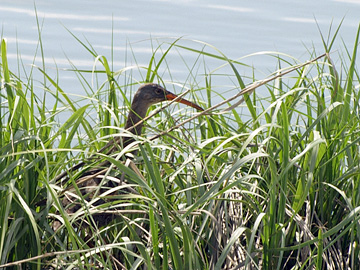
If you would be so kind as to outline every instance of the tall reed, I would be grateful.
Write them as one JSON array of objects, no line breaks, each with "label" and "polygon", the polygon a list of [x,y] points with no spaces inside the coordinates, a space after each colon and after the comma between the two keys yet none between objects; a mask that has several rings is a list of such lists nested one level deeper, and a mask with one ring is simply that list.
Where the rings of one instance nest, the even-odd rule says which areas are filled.
[{"label": "tall reed", "polygon": [[[255,70],[252,77],[242,77],[240,69],[252,69],[239,60],[230,59],[210,44],[180,39],[165,42],[154,39],[155,48],[147,67],[134,66],[112,71],[111,60],[97,54],[92,47],[74,36],[102,68],[81,70],[74,66],[72,70],[86,94],[78,101],[63,89],[61,81],[47,73],[45,66],[33,68],[26,79],[8,69],[6,41],[1,40],[0,151],[0,268],[17,266],[29,269],[87,269],[92,268],[121,269],[299,269],[356,269],[359,265],[359,106],[359,74],[355,66],[359,39],[358,29],[352,50],[344,46],[344,54],[340,56],[341,64],[334,65],[332,48],[338,32],[324,44],[325,55],[304,64],[286,55],[273,53],[279,68],[264,81],[258,79]],[[157,82],[179,92],[186,88],[191,89],[191,98],[209,110],[202,114],[173,104],[146,121],[146,134],[130,147],[107,154],[99,150],[109,141],[124,135],[123,122],[133,93],[139,85],[139,78],[133,77],[133,72],[143,74],[140,82]],[[83,172],[105,160],[112,164],[104,173],[103,185],[110,181],[116,184],[104,191],[98,187],[95,196],[87,203],[78,188],[72,191],[83,205],[74,215],[67,215],[61,200]],[[180,84],[174,79],[167,59],[170,52],[178,52],[178,58],[188,69],[188,79]],[[116,216],[108,225],[97,227],[92,220],[99,214]],[[84,160],[84,168],[69,173],[65,181],[56,181],[56,176]],[[34,87],[33,73],[42,74],[44,93]],[[94,86],[85,77],[90,73],[99,83]],[[185,51],[195,56],[189,63],[182,55]],[[132,146],[138,149],[137,155],[129,159]],[[58,220],[62,225],[54,232],[53,223]],[[50,108],[46,105],[49,98],[54,100]],[[318,57],[313,51],[308,60]],[[233,93],[241,93],[229,101]],[[208,63],[217,65],[208,69]]]}]

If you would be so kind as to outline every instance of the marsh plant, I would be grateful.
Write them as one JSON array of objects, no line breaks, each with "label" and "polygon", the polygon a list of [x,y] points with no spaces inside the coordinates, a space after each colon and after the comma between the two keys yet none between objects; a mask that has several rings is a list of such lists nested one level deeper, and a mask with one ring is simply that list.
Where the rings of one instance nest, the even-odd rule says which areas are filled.
[{"label": "marsh plant", "polygon": [[[354,45],[343,45],[342,52],[331,52],[339,30],[329,39],[324,38],[320,55],[314,48],[304,62],[280,53],[264,53],[261,57],[273,57],[278,68],[261,78],[255,67],[244,64],[250,56],[239,59],[230,59],[216,48],[203,42],[186,40],[152,39],[153,52],[146,66],[138,64],[114,70],[110,58],[100,55],[88,44],[75,37],[96,64],[85,71],[74,66],[66,72],[77,79],[83,95],[73,95],[63,88],[61,77],[47,72],[46,65],[23,67],[20,55],[18,72],[9,69],[6,39],[1,40],[0,147],[0,269],[356,269],[360,266],[359,241],[360,159],[359,74],[355,66],[360,32],[355,33]],[[177,93],[189,91],[185,97],[204,107],[204,112],[173,104],[162,104],[152,108],[151,116],[145,123],[145,132],[126,148],[120,147],[119,138],[132,135],[123,128],[134,91],[144,82],[156,82]],[[104,163],[108,164],[101,173],[99,185],[94,187],[92,197],[85,199],[77,180],[87,171]],[[188,75],[181,81],[177,80],[168,61],[169,56],[182,65]],[[69,215],[62,200],[70,191],[80,205],[75,213]],[[107,223],[99,224],[94,218],[98,215],[112,216]],[[112,152],[102,150],[111,141]],[[83,166],[73,170],[69,169],[81,162]],[[129,53],[137,60],[129,46]]]}]

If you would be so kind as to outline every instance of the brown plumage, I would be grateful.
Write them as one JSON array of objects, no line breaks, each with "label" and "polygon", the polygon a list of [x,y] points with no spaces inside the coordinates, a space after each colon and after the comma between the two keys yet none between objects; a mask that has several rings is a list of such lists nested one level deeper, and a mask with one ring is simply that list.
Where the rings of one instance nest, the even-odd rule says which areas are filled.
[{"label": "brown plumage", "polygon": [[[157,84],[149,83],[141,86],[136,93],[133,99],[130,111],[126,122],[125,129],[136,135],[141,135],[143,123],[138,124],[145,116],[150,106],[163,101],[175,100],[178,97]],[[99,184],[102,178],[98,175],[102,175],[110,164],[107,160],[100,164],[99,168],[90,169],[84,172],[77,182],[82,194],[87,196],[87,200],[92,198],[94,191]],[[74,214],[80,207],[80,205],[75,198],[69,195],[66,195],[62,202],[63,206],[67,208],[67,214]],[[105,225],[113,219],[108,215],[101,215],[94,217],[95,222],[100,226]],[[195,108],[200,111],[204,111],[201,107],[183,98],[180,98],[175,101]],[[124,137],[122,144],[125,147],[135,140],[133,137]],[[85,162],[82,162],[67,171],[70,172],[79,169],[85,165]],[[53,227],[55,230],[60,226],[60,222],[55,221]],[[63,173],[56,178],[59,180],[68,174]],[[99,201],[98,204],[103,202]]]}]

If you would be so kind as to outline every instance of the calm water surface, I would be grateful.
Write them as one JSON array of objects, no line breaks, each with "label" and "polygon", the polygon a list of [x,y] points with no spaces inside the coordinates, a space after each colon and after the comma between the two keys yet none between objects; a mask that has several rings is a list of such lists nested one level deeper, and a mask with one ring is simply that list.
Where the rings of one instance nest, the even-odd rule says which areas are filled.
[{"label": "calm water surface", "polygon": [[[147,66],[153,50],[152,46],[157,46],[159,42],[176,40],[173,38],[184,37],[180,44],[200,49],[203,47],[191,40],[198,40],[209,43],[224,53],[227,57],[235,59],[261,51],[278,51],[302,60],[309,60],[307,49],[315,47],[318,53],[323,53],[321,40],[315,20],[326,37],[332,22],[334,31],[344,17],[338,42],[334,48],[338,48],[342,41],[351,49],[354,41],[357,28],[360,21],[360,0],[310,1],[290,1],[286,0],[268,1],[220,1],[198,0],[176,1],[165,0],[151,1],[147,0],[115,1],[64,0],[60,1],[36,0],[35,2],[26,0],[0,0],[0,22],[2,26],[2,36],[7,38],[9,62],[11,70],[17,70],[17,58],[19,53],[25,66],[29,68],[34,58],[38,44],[38,28],[36,20],[35,5],[40,24],[47,72],[56,74],[56,67],[60,69],[61,86],[68,92],[83,95],[83,89],[73,73],[62,70],[71,67],[69,59],[77,68],[91,70],[94,63],[93,58],[71,35],[68,30],[83,41],[88,41],[98,53],[111,59],[111,46],[114,48],[113,66],[115,70],[136,64]],[[181,56],[174,50],[169,58],[171,75],[164,71],[163,78],[175,81],[192,83],[188,76],[191,65],[196,59],[197,55],[186,51],[180,51]],[[276,69],[276,59],[268,56],[260,55],[241,60],[257,69],[259,79],[265,77]],[[207,59],[209,72],[221,63]],[[239,67],[241,74],[251,76],[251,69]],[[145,73],[133,74],[136,80],[141,80]],[[41,62],[38,56],[34,63],[40,66]],[[209,49],[213,54],[217,51]],[[201,75],[203,70],[196,72]],[[189,65],[187,68],[184,61]]]}]

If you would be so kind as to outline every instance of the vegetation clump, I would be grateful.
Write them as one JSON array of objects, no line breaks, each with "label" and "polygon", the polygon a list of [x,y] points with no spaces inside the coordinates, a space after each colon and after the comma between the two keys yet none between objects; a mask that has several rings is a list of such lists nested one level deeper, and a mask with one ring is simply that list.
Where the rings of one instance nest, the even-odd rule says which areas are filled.
[{"label": "vegetation clump", "polygon": [[[193,41],[190,46],[180,40],[159,42],[146,67],[135,66],[113,71],[106,57],[98,55],[91,47],[79,41],[100,66],[90,70],[73,69],[69,72],[78,78],[86,96],[74,97],[62,88],[61,79],[48,74],[45,67],[33,67],[26,79],[8,69],[6,41],[1,40],[0,148],[0,269],[22,268],[27,269],[308,269],[356,269],[360,266],[359,241],[360,196],[359,105],[359,75],[355,64],[359,40],[359,29],[352,51],[345,47],[345,56],[339,55],[340,64],[334,65],[332,49],[336,36],[324,42],[324,55],[311,54],[308,61],[302,63],[288,56],[277,53],[269,54],[277,60],[278,68],[265,79],[241,76],[240,69],[249,69],[252,75],[257,72],[239,60],[230,59],[209,44]],[[112,151],[104,151],[105,147],[125,136],[133,136],[123,128],[133,92],[144,82],[157,83],[177,92],[191,91],[187,97],[206,109],[202,112],[172,104],[162,104],[145,122],[146,133],[124,148],[118,143],[111,144]],[[87,197],[76,182],[85,172],[107,163],[99,175],[101,180],[93,188],[91,196]],[[169,52],[176,52],[188,70],[188,79],[183,82],[176,81],[167,60]],[[70,216],[62,200],[70,193],[81,206]],[[42,91],[35,86],[33,74],[42,74]],[[104,224],[94,223],[96,215],[113,216]],[[184,50],[195,56],[191,63],[181,57]],[[90,75],[99,83],[94,85],[86,77]],[[208,62],[218,64],[209,71]],[[139,82],[134,73],[142,75]],[[82,166],[71,169],[82,161]]]}]

